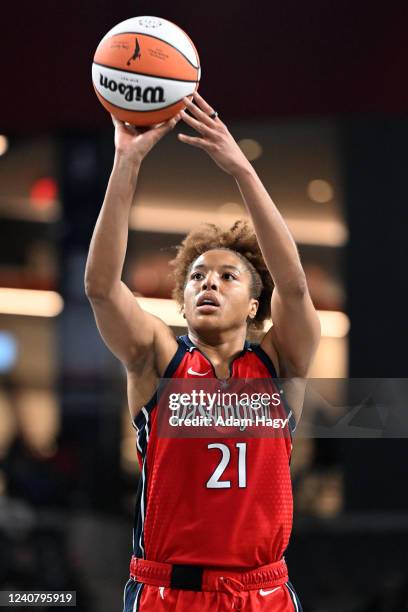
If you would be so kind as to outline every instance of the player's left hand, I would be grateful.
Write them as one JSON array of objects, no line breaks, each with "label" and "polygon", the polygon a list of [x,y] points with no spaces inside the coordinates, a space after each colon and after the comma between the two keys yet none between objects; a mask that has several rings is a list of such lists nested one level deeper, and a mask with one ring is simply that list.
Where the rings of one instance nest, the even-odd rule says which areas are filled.
[{"label": "player's left hand", "polygon": [[215,110],[195,91],[193,95],[194,102],[190,101],[186,96],[183,100],[191,116],[184,110],[180,113],[183,120],[187,124],[196,130],[200,135],[200,137],[194,137],[179,133],[178,137],[180,141],[202,149],[207,152],[220,168],[229,174],[234,175],[242,168],[248,167],[249,163],[242,151],[235,140],[219,117],[211,118]]}]

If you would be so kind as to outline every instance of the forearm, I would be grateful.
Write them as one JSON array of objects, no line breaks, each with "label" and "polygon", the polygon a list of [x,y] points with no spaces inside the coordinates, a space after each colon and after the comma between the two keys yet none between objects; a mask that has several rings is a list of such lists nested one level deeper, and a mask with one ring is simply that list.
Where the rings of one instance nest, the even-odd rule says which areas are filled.
[{"label": "forearm", "polygon": [[305,277],[295,242],[285,222],[252,166],[249,164],[233,174],[235,178],[255,229],[256,235],[266,264],[277,289],[282,292],[303,290],[305,285]]},{"label": "forearm", "polygon": [[127,249],[129,222],[129,215],[136,187],[140,166],[117,154],[116,153],[114,164],[101,210],[97,220],[90,245],[86,266],[85,277],[85,286],[88,296],[102,297],[108,295],[110,290],[120,281]]}]

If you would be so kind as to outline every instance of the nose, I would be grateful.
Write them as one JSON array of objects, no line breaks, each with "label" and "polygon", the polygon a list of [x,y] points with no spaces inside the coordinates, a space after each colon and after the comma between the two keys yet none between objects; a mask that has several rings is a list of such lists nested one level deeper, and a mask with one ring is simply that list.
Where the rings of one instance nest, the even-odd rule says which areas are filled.
[{"label": "nose", "polygon": [[203,278],[202,285],[202,290],[206,290],[210,289],[213,290],[217,290],[218,288],[218,282],[216,274],[213,272],[209,271],[204,279]]}]

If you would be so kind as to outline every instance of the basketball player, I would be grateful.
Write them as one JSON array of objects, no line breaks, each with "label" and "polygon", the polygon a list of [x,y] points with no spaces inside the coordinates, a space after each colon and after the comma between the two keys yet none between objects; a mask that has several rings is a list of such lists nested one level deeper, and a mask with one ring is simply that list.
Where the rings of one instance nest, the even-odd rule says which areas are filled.
[{"label": "basketball player", "polygon": [[[319,320],[311,300],[296,245],[279,212],[224,123],[197,92],[193,101],[185,99],[186,110],[166,123],[144,131],[131,128],[115,119],[115,159],[104,202],[91,241],[85,276],[86,293],[92,305],[99,331],[108,347],[124,364],[127,372],[129,405],[136,433],[141,476],[138,492],[130,576],[124,591],[124,612],[149,611],[208,612],[228,610],[289,612],[302,610],[301,604],[289,579],[284,556],[289,540],[292,523],[292,493],[290,475],[292,437],[299,416],[287,409],[289,435],[278,438],[241,438],[214,440],[203,438],[165,438],[157,435],[157,390],[160,379],[230,380],[305,377],[321,337]],[[165,322],[143,310],[121,278],[127,245],[128,219],[142,160],[154,145],[182,119],[197,132],[197,136],[178,135],[180,142],[205,150],[219,167],[235,179],[252,220],[256,236],[245,222],[237,222],[228,232],[207,224],[190,233],[180,247],[173,263],[176,283],[175,296],[182,307],[189,333],[177,339]],[[261,327],[271,313],[273,324],[257,346],[246,341],[249,326]]]}]

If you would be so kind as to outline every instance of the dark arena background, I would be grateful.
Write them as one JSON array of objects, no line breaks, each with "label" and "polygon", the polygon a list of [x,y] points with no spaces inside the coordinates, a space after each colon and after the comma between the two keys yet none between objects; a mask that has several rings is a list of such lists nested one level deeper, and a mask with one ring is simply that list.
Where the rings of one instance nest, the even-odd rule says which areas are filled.
[{"label": "dark arena background", "polygon": [[[109,116],[99,103],[91,86],[91,58],[100,39],[116,23],[136,15],[157,15],[175,22],[189,34],[198,49],[202,67],[201,94],[216,108],[260,176],[297,242],[312,297],[322,322],[322,339],[309,377],[320,378],[408,378],[407,348],[408,108],[408,7],[405,3],[331,2],[249,2],[225,0],[214,3],[77,0],[5,3],[0,38],[1,75],[0,154],[0,590],[75,590],[80,612],[120,611],[131,551],[131,530],[138,476],[135,442],[127,407],[125,370],[101,342],[83,286],[84,267],[92,231],[102,202],[113,158],[113,127]],[[407,426],[401,435],[371,439],[297,436],[292,461],[294,528],[285,559],[305,612],[402,612],[408,609],[408,495]],[[235,184],[199,150],[190,150],[170,133],[145,161],[132,214],[124,279],[146,307],[165,319],[178,334],[184,325],[170,299],[172,286],[167,263],[174,253],[169,249],[202,220],[226,224],[246,215]]]}]

